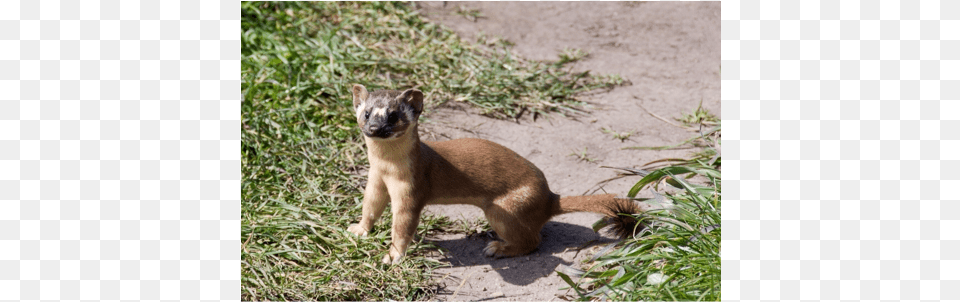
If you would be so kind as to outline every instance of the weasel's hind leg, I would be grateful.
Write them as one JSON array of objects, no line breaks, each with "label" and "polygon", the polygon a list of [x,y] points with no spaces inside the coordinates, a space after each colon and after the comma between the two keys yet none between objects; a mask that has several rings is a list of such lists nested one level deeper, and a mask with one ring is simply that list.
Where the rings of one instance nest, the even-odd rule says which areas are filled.
[{"label": "weasel's hind leg", "polygon": [[542,227],[542,223],[525,222],[497,205],[494,205],[485,210],[485,215],[491,226],[497,234],[503,241],[491,241],[483,250],[484,255],[497,258],[518,256],[527,254],[533,252],[539,245],[541,240],[540,235],[540,228],[530,224],[536,224]]}]

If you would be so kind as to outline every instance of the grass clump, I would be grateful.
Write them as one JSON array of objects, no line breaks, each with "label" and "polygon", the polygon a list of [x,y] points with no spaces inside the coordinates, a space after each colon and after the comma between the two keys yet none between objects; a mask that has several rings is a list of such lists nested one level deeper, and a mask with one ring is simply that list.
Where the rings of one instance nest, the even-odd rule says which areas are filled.
[{"label": "grass clump", "polygon": [[482,14],[479,10],[475,9],[468,9],[461,5],[462,6],[458,6],[458,10],[457,10],[456,14],[460,15],[467,19],[472,21],[476,23],[479,18],[486,18],[486,16]]},{"label": "grass clump", "polygon": [[612,135],[614,139],[617,139],[623,142],[630,138],[636,131],[637,130],[622,132],[616,131],[611,127],[609,128],[605,127],[600,130],[603,132]]},{"label": "grass clump", "polygon": [[694,126],[699,124],[703,124],[709,126],[715,126],[719,124],[720,120],[719,118],[702,107],[702,99],[699,105],[693,112],[689,113],[683,113],[681,117],[674,119],[682,123],[687,126]]},{"label": "grass clump", "polygon": [[[367,161],[352,112],[349,86],[359,82],[371,89],[417,87],[427,94],[427,103],[434,106],[445,101],[465,101],[496,117],[515,117],[524,112],[565,112],[583,104],[575,99],[576,93],[619,83],[619,78],[565,72],[557,62],[531,62],[512,56],[503,42],[495,43],[499,49],[467,45],[448,30],[422,20],[407,4],[390,2],[242,2],[241,7],[242,142],[241,147],[242,195],[241,212],[242,300],[414,300],[431,298],[429,273],[438,263],[423,256],[430,244],[415,240],[402,264],[392,266],[379,264],[389,242],[389,210],[366,238],[357,238],[344,230],[359,217]],[[441,217],[424,217],[417,232],[421,239],[430,231],[449,228],[450,222]]]},{"label": "grass clump", "polygon": [[576,157],[579,161],[584,161],[592,163],[596,161],[597,161],[597,159],[590,157],[587,152],[587,147],[584,147],[582,151],[579,151],[575,150],[571,153],[567,155]]},{"label": "grass clump", "polygon": [[[706,146],[686,159],[663,159],[648,163],[641,169],[617,168],[642,177],[628,192],[627,196],[634,199],[643,188],[652,188],[654,198],[637,198],[658,208],[637,216],[639,223],[647,227],[636,236],[624,241],[620,246],[605,254],[600,252],[587,272],[562,265],[557,272],[584,301],[600,299],[642,301],[710,300],[717,301],[721,298],[720,286],[721,274],[720,254],[721,231],[721,167],[719,134],[720,130],[718,126],[706,135],[702,134],[697,137],[703,141],[695,146]],[[661,189],[663,182],[669,186]],[[689,140],[684,144],[694,144]]]}]

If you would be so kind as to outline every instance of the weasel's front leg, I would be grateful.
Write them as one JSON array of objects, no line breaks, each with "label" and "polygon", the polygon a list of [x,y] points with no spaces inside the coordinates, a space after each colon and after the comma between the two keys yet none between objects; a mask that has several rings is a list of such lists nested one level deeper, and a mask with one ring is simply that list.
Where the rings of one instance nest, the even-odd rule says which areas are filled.
[{"label": "weasel's front leg", "polygon": [[362,209],[362,216],[359,224],[353,224],[348,227],[348,231],[358,236],[365,236],[373,227],[375,223],[381,216],[389,200],[389,195],[383,179],[374,173],[370,174],[364,194]]},{"label": "weasel's front leg", "polygon": [[397,196],[391,198],[391,206],[393,215],[392,236],[392,241],[387,255],[383,258],[382,262],[386,264],[395,264],[400,262],[415,234],[423,206],[411,196],[410,191],[405,188],[396,190],[391,196]]}]

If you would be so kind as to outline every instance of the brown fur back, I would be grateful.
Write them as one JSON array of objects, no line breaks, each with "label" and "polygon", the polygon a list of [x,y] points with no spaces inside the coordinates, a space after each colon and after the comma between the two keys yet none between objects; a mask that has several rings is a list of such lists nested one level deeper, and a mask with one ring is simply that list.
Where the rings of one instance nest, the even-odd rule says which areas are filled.
[{"label": "brown fur back", "polygon": [[514,152],[498,144],[482,139],[465,138],[456,140],[439,142],[430,142],[426,143],[427,148],[421,148],[421,161],[426,165],[423,172],[432,178],[429,182],[435,197],[448,196],[459,196],[463,197],[482,196],[486,197],[503,195],[509,193],[519,187],[529,186],[538,191],[542,189],[550,190],[546,186],[546,180],[541,172],[531,163]]}]

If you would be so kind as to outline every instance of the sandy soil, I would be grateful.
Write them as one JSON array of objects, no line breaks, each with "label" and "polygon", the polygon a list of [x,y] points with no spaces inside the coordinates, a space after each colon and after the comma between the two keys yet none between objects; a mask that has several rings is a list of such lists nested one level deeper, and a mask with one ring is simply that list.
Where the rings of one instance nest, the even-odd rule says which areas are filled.
[{"label": "sandy soil", "polygon": [[[619,179],[598,187],[596,183],[617,175],[616,171],[599,166],[636,167],[656,159],[685,156],[690,150],[657,151],[620,149],[627,146],[659,146],[679,143],[695,134],[667,124],[644,112],[640,105],[663,117],[675,117],[693,110],[702,99],[704,107],[720,116],[720,2],[663,3],[659,2],[557,2],[553,3],[469,2],[419,2],[421,14],[452,29],[468,41],[474,41],[478,33],[502,37],[515,44],[514,52],[528,59],[555,60],[563,48],[579,48],[591,54],[573,66],[574,71],[590,70],[602,74],[617,73],[632,84],[583,98],[594,105],[589,114],[574,119],[556,115],[539,120],[503,121],[480,116],[466,106],[450,103],[422,118],[421,135],[423,140],[444,140],[468,137],[484,138],[506,146],[533,162],[544,172],[552,190],[561,195],[581,195],[589,192],[624,194],[639,179],[635,177]],[[568,299],[576,295],[572,290],[558,290],[566,285],[554,272],[560,264],[578,267],[604,244],[615,240],[594,233],[589,226],[601,217],[590,212],[556,216],[542,231],[543,242],[537,251],[527,256],[492,260],[481,255],[481,249],[492,237],[446,234],[430,239],[445,252],[437,258],[452,265],[436,271],[441,285],[439,300],[547,300]],[[471,206],[428,206],[427,212],[470,221],[484,216],[479,209]],[[624,142],[600,130],[605,127],[622,132],[637,131]],[[455,13],[461,9],[477,9],[484,16],[475,20]],[[594,162],[583,161],[569,154],[585,149]]]}]

